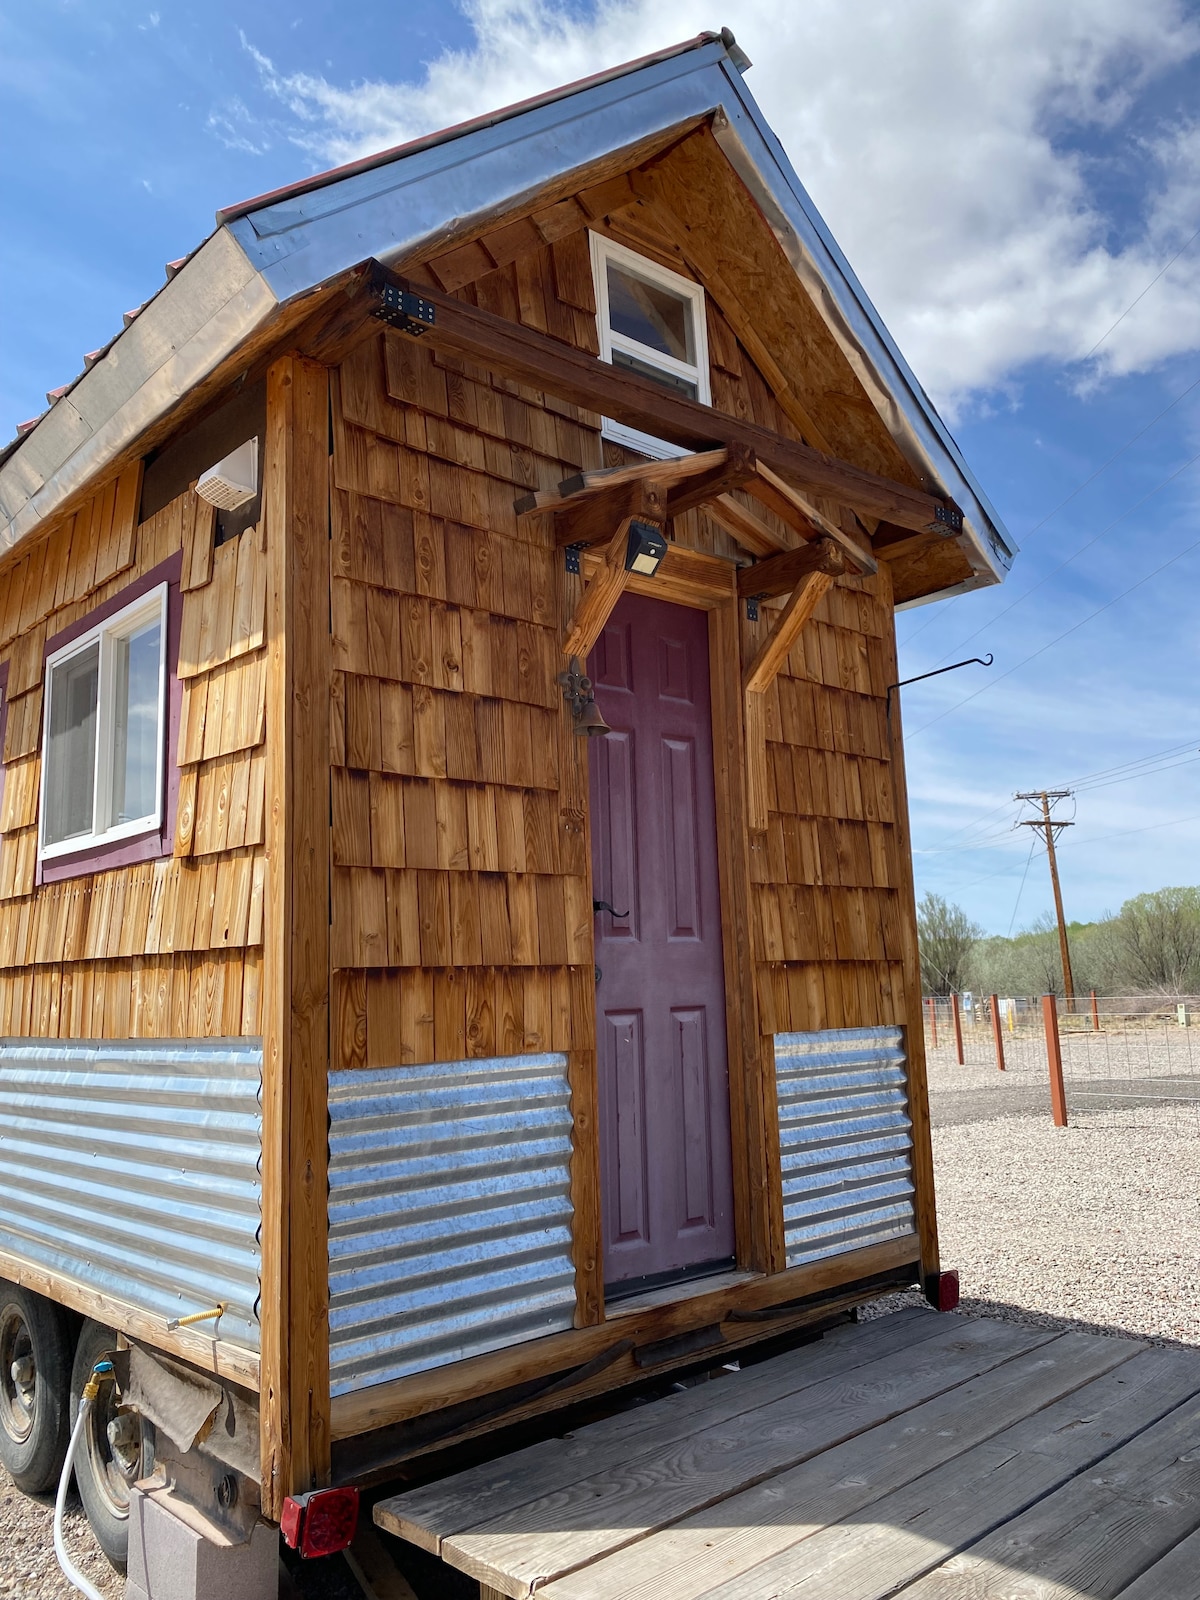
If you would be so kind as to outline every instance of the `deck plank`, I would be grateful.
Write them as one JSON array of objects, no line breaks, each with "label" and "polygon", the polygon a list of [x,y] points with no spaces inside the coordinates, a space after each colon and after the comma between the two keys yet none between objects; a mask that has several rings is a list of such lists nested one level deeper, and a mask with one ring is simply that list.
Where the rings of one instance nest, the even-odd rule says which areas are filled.
[{"label": "deck plank", "polygon": [[885,1494],[912,1481],[1129,1360],[1145,1346],[1091,1335],[1069,1332],[753,1488],[653,1535],[538,1591],[539,1600],[692,1600],[825,1527],[855,1515]]},{"label": "deck plank", "polygon": [[933,1572],[904,1593],[915,1600],[1035,1600],[1073,1600],[1083,1593],[1091,1600],[1114,1600],[1121,1590],[1200,1527],[1200,1399],[1193,1399],[1105,1458],[1095,1470],[1084,1473]]},{"label": "deck plank", "polygon": [[711,1384],[692,1387],[653,1403],[614,1415],[559,1438],[547,1440],[379,1503],[373,1512],[377,1525],[436,1554],[446,1538],[538,1498],[550,1489],[561,1490],[599,1470],[626,1462],[644,1448],[658,1448],[736,1416],[945,1333],[946,1317],[922,1308],[910,1308],[890,1316],[834,1330],[818,1341]]},{"label": "deck plank", "polygon": [[[705,1600],[873,1600],[902,1591],[906,1600],[997,1599],[1008,1592],[965,1581],[959,1589],[928,1587],[927,1574],[964,1549],[975,1545],[1129,1442],[1145,1437],[1144,1429],[1192,1401],[1200,1391],[1200,1353],[1149,1348],[1067,1398],[1040,1411],[903,1488],[886,1495],[846,1522],[828,1527],[804,1541],[801,1553],[789,1549],[706,1592]],[[1025,1591],[1044,1600],[1045,1589]]]},{"label": "deck plank", "polygon": [[532,1501],[443,1541],[442,1557],[482,1582],[519,1597],[608,1553],[790,1467],[1044,1342],[1045,1330],[957,1318],[945,1333],[684,1437],[663,1448],[650,1434],[642,1453]]},{"label": "deck plank", "polygon": [[1200,1600],[1200,1531],[1184,1539],[1119,1594],[1116,1600]]}]

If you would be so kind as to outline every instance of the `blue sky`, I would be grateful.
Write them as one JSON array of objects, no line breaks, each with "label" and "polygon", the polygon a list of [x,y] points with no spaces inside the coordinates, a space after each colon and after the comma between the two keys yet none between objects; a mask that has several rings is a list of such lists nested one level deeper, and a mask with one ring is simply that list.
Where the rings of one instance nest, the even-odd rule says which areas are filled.
[{"label": "blue sky", "polygon": [[183,6],[0,0],[0,434],[31,415],[161,282],[163,263],[192,249],[211,229],[216,207],[728,21],[756,64],[747,80],[916,372],[938,402],[1023,553],[1003,588],[903,614],[899,623],[903,676],[991,650],[997,661],[904,690],[918,887],[945,892],[991,932],[1026,925],[1050,904],[1045,866],[1015,822],[1014,789],[1078,786],[1061,855],[1068,914],[1091,919],[1143,889],[1200,881],[1200,464],[1200,320],[1200,10],[1172,0],[852,0],[742,0],[734,13],[681,0],[574,6],[546,0],[333,4]]}]

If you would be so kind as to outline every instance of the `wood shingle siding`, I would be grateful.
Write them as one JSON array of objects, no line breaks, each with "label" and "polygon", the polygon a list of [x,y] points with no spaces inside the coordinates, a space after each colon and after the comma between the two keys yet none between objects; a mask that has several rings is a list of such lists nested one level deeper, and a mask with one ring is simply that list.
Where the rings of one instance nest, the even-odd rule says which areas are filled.
[{"label": "wood shingle siding", "polygon": [[[0,657],[9,663],[3,799],[0,805],[0,1034],[51,1037],[205,1037],[258,1033],[264,886],[263,801],[265,543],[256,528],[214,550],[215,517],[191,490],[139,525],[135,522],[141,470],[129,470],[97,492],[80,511],[52,530],[13,566],[7,580]],[[87,616],[178,551],[183,551],[183,610],[179,671],[185,682],[179,732],[175,854],[135,865],[87,871],[59,882],[36,884],[45,641]]]}]

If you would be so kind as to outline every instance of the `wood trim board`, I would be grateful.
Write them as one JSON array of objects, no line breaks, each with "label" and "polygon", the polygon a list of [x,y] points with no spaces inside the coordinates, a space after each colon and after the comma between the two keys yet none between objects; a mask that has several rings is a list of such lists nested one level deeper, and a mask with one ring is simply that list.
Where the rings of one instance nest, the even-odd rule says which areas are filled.
[{"label": "wood trim board", "polygon": [[329,374],[326,368],[297,357],[282,357],[268,372],[265,513],[267,521],[267,865],[263,1040],[262,1347],[261,1461],[264,1513],[277,1519],[287,1494],[321,1485],[329,1475],[329,1415],[327,1106],[329,1056],[330,750]]}]

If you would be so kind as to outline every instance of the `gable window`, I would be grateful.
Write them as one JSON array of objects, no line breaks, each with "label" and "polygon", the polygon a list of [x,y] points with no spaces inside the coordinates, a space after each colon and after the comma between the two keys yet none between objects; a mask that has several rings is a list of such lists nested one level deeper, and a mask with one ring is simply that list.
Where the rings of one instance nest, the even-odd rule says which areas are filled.
[{"label": "gable window", "polygon": [[159,829],[162,818],[166,679],[167,587],[165,582],[46,658],[40,854],[43,861],[92,845],[129,838]]},{"label": "gable window", "polygon": [[[704,404],[711,404],[703,289],[700,285],[593,232],[591,239],[601,358]],[[603,419],[603,437],[658,459],[686,454],[681,448],[609,419]]]}]

